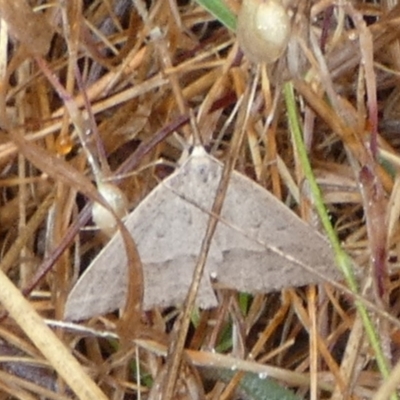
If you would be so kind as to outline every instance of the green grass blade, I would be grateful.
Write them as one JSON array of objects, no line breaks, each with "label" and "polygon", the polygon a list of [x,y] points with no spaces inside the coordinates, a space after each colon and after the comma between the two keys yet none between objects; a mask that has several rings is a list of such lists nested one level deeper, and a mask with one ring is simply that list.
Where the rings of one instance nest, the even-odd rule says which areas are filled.
[{"label": "green grass blade", "polygon": [[214,16],[215,16],[217,20],[227,27],[227,28],[235,32],[236,28],[236,17],[226,5],[222,0],[196,0],[196,2],[204,8]]},{"label": "green grass blade", "polygon": [[[310,186],[315,206],[330,242],[334,250],[337,264],[344,276],[347,284],[354,293],[359,293],[359,288],[354,273],[351,261],[347,254],[343,251],[338,238],[332,225],[325,207],[320,190],[316,181],[308,158],[306,149],[304,144],[296,106],[293,87],[291,83],[285,83],[284,88],[284,92],[290,128],[305,176]],[[390,373],[390,369],[382,348],[379,338],[379,335],[364,305],[361,301],[354,301],[360,315],[369,340],[374,351],[377,363],[380,371],[383,378],[387,378]]]}]

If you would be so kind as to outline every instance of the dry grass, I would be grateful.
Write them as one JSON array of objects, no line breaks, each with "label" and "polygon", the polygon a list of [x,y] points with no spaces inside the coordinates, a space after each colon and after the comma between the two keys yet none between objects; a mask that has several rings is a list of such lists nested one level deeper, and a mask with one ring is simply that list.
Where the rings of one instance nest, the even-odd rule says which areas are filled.
[{"label": "dry grass", "polygon": [[[157,309],[144,313],[130,308],[119,319],[116,314],[91,319],[80,326],[57,326],[49,320],[61,320],[66,298],[79,273],[105,243],[103,235],[82,228],[91,224],[87,204],[101,198],[92,182],[134,171],[117,183],[129,200],[131,210],[171,169],[154,164],[162,158],[176,163],[182,151],[174,131],[186,142],[190,140],[189,110],[194,110],[202,142],[223,162],[229,154],[235,125],[234,105],[255,79],[255,67],[239,54],[235,36],[194,1],[157,0],[150,2],[117,0],[40,2],[30,1],[34,14],[25,1],[0,0],[0,14],[8,23],[0,26],[0,181],[1,193],[0,216],[1,250],[0,299],[4,307],[0,332],[0,399],[70,398],[73,390],[80,399],[130,399],[147,398],[154,380],[153,399],[163,390],[163,378],[168,372],[163,357],[175,336],[176,309]],[[385,399],[391,395],[381,384],[398,362],[399,326],[395,320],[399,314],[398,263],[399,216],[398,137],[400,122],[398,76],[400,70],[398,6],[389,11],[386,5],[358,2],[341,6],[329,1],[299,2],[293,21],[293,38],[300,55],[286,54],[276,64],[262,67],[237,168],[271,191],[312,225],[318,220],[288,126],[285,103],[279,94],[285,81],[293,78],[305,141],[312,166],[337,235],[359,271],[360,290],[371,313],[385,361],[379,367],[350,292],[329,286],[291,289],[267,295],[247,296],[224,292],[219,308],[195,313],[186,343],[187,350],[179,384],[190,398],[227,399],[233,398],[241,390],[261,390],[245,398],[283,398],[263,375],[270,375],[305,399]],[[242,373],[226,374],[225,370],[253,371],[241,382]],[[241,2],[232,0],[226,2],[235,14]],[[131,305],[140,301],[131,293]],[[53,325],[54,336],[44,323]]]}]

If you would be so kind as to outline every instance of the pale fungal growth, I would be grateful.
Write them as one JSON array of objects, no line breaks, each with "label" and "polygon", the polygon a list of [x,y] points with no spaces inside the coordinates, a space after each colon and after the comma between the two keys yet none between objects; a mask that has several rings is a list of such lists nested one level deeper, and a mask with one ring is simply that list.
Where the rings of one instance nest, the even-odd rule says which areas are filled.
[{"label": "pale fungal growth", "polygon": [[[127,213],[128,209],[127,204],[127,200],[123,192],[115,185],[108,183],[102,183],[97,186],[100,193],[114,211],[119,218],[124,217]],[[115,218],[108,210],[98,203],[94,203],[92,210],[92,215],[93,221],[99,229],[107,235],[111,236],[115,233],[117,225]]]},{"label": "pale fungal growth", "polygon": [[291,23],[285,7],[281,4],[280,0],[244,0],[238,16],[237,25],[237,35],[240,46],[246,57],[251,61],[255,63],[259,63],[264,62],[268,64],[275,62],[283,53],[286,49],[290,37]]}]

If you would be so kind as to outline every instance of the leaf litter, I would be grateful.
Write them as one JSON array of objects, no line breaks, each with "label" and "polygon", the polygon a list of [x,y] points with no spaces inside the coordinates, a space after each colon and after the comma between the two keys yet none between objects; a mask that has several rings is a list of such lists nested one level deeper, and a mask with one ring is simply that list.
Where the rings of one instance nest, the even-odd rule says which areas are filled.
[{"label": "leaf litter", "polygon": [[[44,263],[52,268],[28,296],[30,313],[42,316],[25,324],[4,298],[0,300],[11,316],[4,318],[0,334],[11,354],[25,355],[26,362],[44,360],[28,341],[28,336],[40,349],[35,328],[47,318],[62,319],[68,295],[75,284],[75,276],[110,247],[98,234],[77,228],[77,213],[88,200],[76,192],[81,189],[90,200],[101,199],[87,177],[96,180],[76,134],[76,115],[69,115],[71,103],[91,128],[86,142],[93,157],[101,161],[101,146],[113,171],[122,165],[135,165],[136,173],[123,180],[115,180],[135,211],[145,207],[147,196],[161,193],[199,217],[204,228],[209,215],[198,207],[201,201],[185,202],[188,183],[183,178],[182,193],[176,194],[175,180],[187,163],[172,173],[165,167],[148,167],[161,157],[176,162],[182,153],[171,132],[178,131],[187,142],[191,129],[179,125],[188,118],[188,107],[196,111],[202,142],[215,150],[206,158],[208,167],[219,175],[231,148],[232,132],[229,122],[232,108],[251,80],[253,68],[246,58],[238,59],[233,35],[195,2],[180,3],[156,1],[139,11],[126,1],[71,2],[42,7],[21,0],[12,3],[20,12],[11,12],[8,2],[0,2],[1,14],[10,26],[9,33],[1,26],[2,106],[2,126],[0,150],[3,195],[0,211],[0,228],[8,275],[20,291],[31,285],[34,276]],[[381,5],[354,2],[352,7],[317,1],[290,8],[292,22],[302,21],[302,26],[292,26],[288,66],[286,52],[278,62],[263,69],[251,110],[251,116],[230,186],[245,186],[250,193],[255,190],[278,211],[295,218],[292,225],[306,229],[301,242],[310,236],[320,243],[321,257],[329,247],[312,224],[315,218],[311,196],[306,192],[303,172],[288,133],[284,104],[276,95],[283,78],[295,74],[294,91],[305,100],[301,115],[308,151],[336,232],[361,273],[367,284],[361,293],[396,318],[398,314],[398,198],[396,127],[398,115],[393,104],[398,92],[396,74],[397,6],[390,10]],[[186,348],[198,351],[195,361],[188,352],[185,361],[208,367],[217,364],[218,353],[203,350],[224,348],[233,356],[223,365],[255,372],[257,367],[280,368],[281,374],[268,374],[306,398],[344,398],[346,392],[362,398],[388,398],[396,380],[389,372],[397,361],[399,328],[380,316],[376,327],[385,356],[389,356],[388,379],[382,380],[376,366],[375,345],[364,339],[353,298],[336,287],[297,289],[276,285],[278,293],[264,294],[269,283],[247,273],[242,287],[224,260],[212,290],[208,280],[199,291],[212,309],[194,311]],[[45,375],[33,374],[37,386],[54,378],[53,369],[67,380],[67,385],[51,385],[53,391],[70,394],[68,384],[79,398],[98,398],[100,388],[106,398],[136,397],[139,389],[145,396],[151,385],[145,378],[148,373],[155,381],[162,370],[162,355],[156,345],[169,345],[175,335],[170,332],[177,309],[163,306],[181,303],[185,296],[181,284],[175,298],[159,304],[155,291],[163,291],[160,274],[158,286],[146,295],[146,273],[144,269],[144,313],[135,308],[140,300],[134,300],[119,318],[115,313],[91,319],[92,334],[67,325],[59,343],[75,353],[96,379],[74,388],[67,376],[82,376],[82,370],[64,369],[50,353],[43,353],[50,365]],[[234,212],[229,186],[215,239],[230,237],[222,245],[231,252],[229,245],[239,242],[255,248],[239,270],[256,270],[260,265],[251,258],[258,251],[264,255],[269,252],[265,238],[249,239],[255,236]],[[183,370],[201,397],[204,384],[210,398],[229,398],[240,384],[239,371],[225,389],[189,367]],[[1,391],[15,397],[39,396],[34,387],[22,384],[33,372],[12,358],[18,377],[12,386],[1,383]],[[110,340],[94,337],[96,331],[112,329],[121,337],[121,352],[113,350]],[[42,58],[70,95],[59,98],[60,91],[43,76]],[[126,347],[142,340],[137,356],[142,382],[138,382]],[[299,274],[293,273],[291,279],[310,284],[320,280],[299,267]],[[46,223],[37,224],[46,209],[40,209],[41,201],[52,202]],[[167,235],[168,251],[177,251],[175,233]],[[225,286],[254,293],[250,296],[220,288],[219,279]],[[17,129],[33,147],[8,134]],[[164,35],[156,41],[149,34],[156,27]],[[228,1],[228,5],[236,14],[241,2]],[[293,48],[302,55],[302,63],[294,63]],[[237,200],[242,210],[251,197],[245,196]],[[90,105],[98,131],[98,139],[88,111]],[[215,245],[208,256],[222,259]],[[333,264],[330,252],[321,267]],[[165,221],[157,227],[175,232]],[[289,207],[306,219],[306,223],[294,216]],[[244,258],[242,248],[232,263]],[[190,284],[190,274],[184,273],[185,285]],[[100,161],[105,179],[111,178]],[[123,247],[115,258],[125,257]],[[65,354],[56,346],[53,354]],[[191,232],[179,236],[187,241]],[[141,243],[133,234],[140,253]],[[33,24],[23,22],[32,15]],[[319,265],[306,258],[305,264]],[[156,218],[149,221],[156,230]],[[191,263],[197,254],[191,250]]]}]

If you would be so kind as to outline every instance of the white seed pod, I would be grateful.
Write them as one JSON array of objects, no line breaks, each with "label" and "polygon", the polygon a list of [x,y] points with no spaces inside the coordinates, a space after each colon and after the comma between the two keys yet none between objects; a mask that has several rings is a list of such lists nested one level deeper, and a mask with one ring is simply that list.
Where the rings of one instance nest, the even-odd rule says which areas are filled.
[{"label": "white seed pod", "polygon": [[286,10],[279,0],[244,0],[238,16],[237,25],[237,36],[241,49],[249,60],[255,63],[259,63],[264,62],[268,64],[275,62],[283,53],[287,46],[290,36],[291,22]]},{"label": "white seed pod", "polygon": [[[99,192],[108,203],[120,219],[127,214],[128,209],[126,195],[115,185],[108,183],[100,183],[98,187]],[[97,227],[108,236],[112,236],[115,231],[117,226],[115,218],[108,210],[98,203],[94,203],[92,210],[92,218]]]}]

